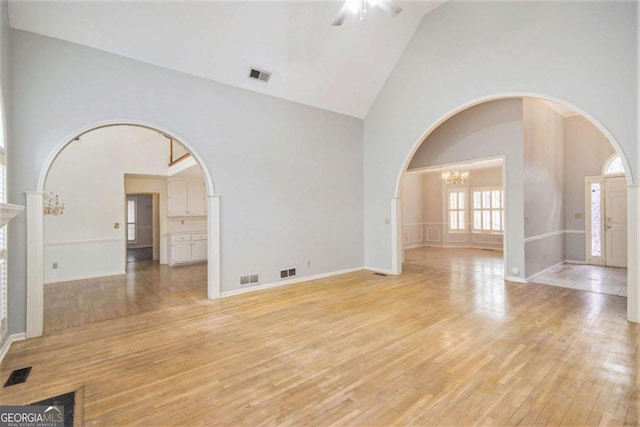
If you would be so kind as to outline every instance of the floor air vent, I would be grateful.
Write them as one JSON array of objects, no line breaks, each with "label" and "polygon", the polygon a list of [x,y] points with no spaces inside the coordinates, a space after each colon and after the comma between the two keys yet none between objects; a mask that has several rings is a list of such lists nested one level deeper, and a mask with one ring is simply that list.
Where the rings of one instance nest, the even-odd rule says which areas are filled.
[{"label": "floor air vent", "polygon": [[249,78],[259,80],[267,83],[272,73],[261,70],[254,68],[250,68]]},{"label": "floor air vent", "polygon": [[253,274],[249,275],[246,275],[240,276],[240,285],[244,286],[247,285],[255,285],[259,284],[259,275],[257,274]]},{"label": "floor air vent", "polygon": [[32,368],[33,367],[27,367],[12,371],[8,379],[4,385],[5,388],[9,386],[26,382]]}]

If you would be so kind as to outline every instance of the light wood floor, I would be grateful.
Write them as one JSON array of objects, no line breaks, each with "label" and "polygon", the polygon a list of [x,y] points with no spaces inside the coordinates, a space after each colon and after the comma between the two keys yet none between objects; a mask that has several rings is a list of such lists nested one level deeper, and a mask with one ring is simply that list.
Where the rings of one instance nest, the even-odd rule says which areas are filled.
[{"label": "light wood floor", "polygon": [[626,298],[556,287],[503,282],[500,253],[420,248],[407,252],[406,273],[399,277],[375,275],[365,271],[212,301],[196,301],[126,317],[76,327],[36,339],[15,343],[0,366],[0,378],[6,378],[12,369],[33,365],[28,383],[0,389],[0,404],[22,404],[84,387],[85,419],[87,426],[340,425],[638,425],[638,336],[640,327],[625,320]]},{"label": "light wood floor", "polygon": [[125,275],[113,276],[48,284],[44,288],[44,333],[47,334],[72,327],[124,317],[206,299],[207,295],[207,264],[203,263],[172,267],[151,261],[129,263]]}]

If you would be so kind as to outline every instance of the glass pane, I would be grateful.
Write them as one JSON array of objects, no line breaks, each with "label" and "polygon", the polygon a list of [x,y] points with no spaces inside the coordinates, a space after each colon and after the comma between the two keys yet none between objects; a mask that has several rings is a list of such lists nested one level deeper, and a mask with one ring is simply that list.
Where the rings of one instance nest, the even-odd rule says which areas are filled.
[{"label": "glass pane", "polygon": [[465,200],[464,196],[465,196],[464,192],[458,192],[458,209],[464,209],[465,207]]},{"label": "glass pane", "polygon": [[457,212],[453,211],[455,212],[450,212],[450,229],[453,230],[457,230]]},{"label": "glass pane", "polygon": [[136,231],[135,224],[128,224],[127,227],[127,238],[129,241],[133,241],[136,239],[135,232]]},{"label": "glass pane", "polygon": [[490,206],[494,209],[498,209],[501,208],[501,203],[500,190],[495,190],[493,191],[492,192],[492,206]]},{"label": "glass pane", "polygon": [[481,207],[481,192],[477,191],[473,192],[473,208],[476,209],[480,209]]},{"label": "glass pane", "polygon": [[457,201],[456,192],[451,192],[449,196],[449,208],[452,209],[457,209]]},{"label": "glass pane", "polygon": [[483,216],[482,223],[483,221],[482,228],[484,230],[489,230],[491,229],[490,218],[490,211],[482,211],[482,218]]},{"label": "glass pane", "polygon": [[482,207],[486,209],[490,208],[490,202],[491,192],[489,191],[483,191],[483,200],[482,202],[483,206]]},{"label": "glass pane", "polygon": [[496,210],[495,210],[493,211],[492,212],[492,231],[500,231],[502,230],[501,223],[501,218],[500,211]]},{"label": "glass pane", "polygon": [[136,204],[135,200],[128,200],[127,203],[127,222],[130,223],[134,223],[136,219]]},{"label": "glass pane", "polygon": [[482,229],[482,225],[481,212],[479,211],[474,211],[474,217],[473,228],[476,230],[480,230]]},{"label": "glass pane", "polygon": [[600,183],[592,183],[591,188],[591,256],[598,257],[602,256],[602,248],[601,231],[602,227],[601,218],[601,187]]},{"label": "glass pane", "polygon": [[466,228],[465,225],[464,211],[459,211],[458,214],[458,222],[459,230],[463,230]]},{"label": "glass pane", "polygon": [[620,157],[618,156],[611,160],[611,161],[608,165],[605,171],[605,174],[620,174],[625,172],[624,169],[622,162]]}]

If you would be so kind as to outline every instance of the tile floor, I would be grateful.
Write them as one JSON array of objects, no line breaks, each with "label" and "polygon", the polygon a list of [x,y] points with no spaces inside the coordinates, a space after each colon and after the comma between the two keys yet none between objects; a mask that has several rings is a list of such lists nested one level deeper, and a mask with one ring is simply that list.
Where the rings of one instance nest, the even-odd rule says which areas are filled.
[{"label": "tile floor", "polygon": [[619,268],[588,265],[566,264],[566,263],[554,267],[530,279],[530,283],[548,285],[576,289],[617,296],[627,297],[627,270],[624,268]]}]

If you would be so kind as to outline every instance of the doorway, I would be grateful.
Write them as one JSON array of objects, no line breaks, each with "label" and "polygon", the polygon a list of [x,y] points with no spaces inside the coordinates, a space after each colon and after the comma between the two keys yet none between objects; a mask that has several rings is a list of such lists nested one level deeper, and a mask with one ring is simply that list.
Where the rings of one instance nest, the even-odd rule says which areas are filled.
[{"label": "doorway", "polygon": [[145,194],[131,193],[126,195],[126,260],[127,264],[134,262],[151,261],[159,259],[158,237],[159,233],[158,202],[159,193]]},{"label": "doorway", "polygon": [[588,264],[610,267],[627,267],[627,187],[624,175],[614,176],[595,176],[585,178],[585,195],[587,219],[586,235],[587,249],[586,259]]}]

